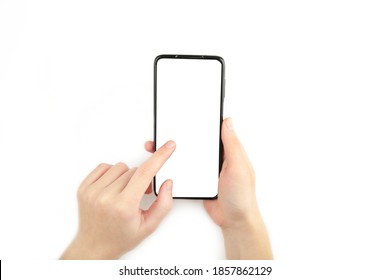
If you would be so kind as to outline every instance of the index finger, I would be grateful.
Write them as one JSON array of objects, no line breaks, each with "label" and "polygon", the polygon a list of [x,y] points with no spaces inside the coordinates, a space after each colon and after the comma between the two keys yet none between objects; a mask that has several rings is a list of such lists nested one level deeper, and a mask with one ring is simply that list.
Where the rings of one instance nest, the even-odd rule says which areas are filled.
[{"label": "index finger", "polygon": [[127,185],[122,192],[130,193],[137,196],[142,197],[149,185],[153,178],[166,161],[167,161],[175,149],[176,145],[174,141],[170,140],[157,150],[153,154],[153,155],[140,166],[138,168]]}]

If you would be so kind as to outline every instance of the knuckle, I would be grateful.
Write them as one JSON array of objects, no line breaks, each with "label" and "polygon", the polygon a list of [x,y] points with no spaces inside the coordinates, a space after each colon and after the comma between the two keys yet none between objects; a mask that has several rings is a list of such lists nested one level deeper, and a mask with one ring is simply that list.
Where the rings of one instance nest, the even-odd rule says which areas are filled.
[{"label": "knuckle", "polygon": [[129,169],[127,165],[123,162],[118,162],[116,165],[116,167],[122,170],[128,170]]},{"label": "knuckle", "polygon": [[98,210],[105,212],[109,211],[111,207],[111,200],[109,196],[107,195],[101,194],[103,195],[99,195],[96,200],[95,205],[96,206]]},{"label": "knuckle", "polygon": [[112,167],[110,166],[112,165],[105,163],[101,163],[96,167],[99,168],[103,168],[101,169],[106,168]]}]

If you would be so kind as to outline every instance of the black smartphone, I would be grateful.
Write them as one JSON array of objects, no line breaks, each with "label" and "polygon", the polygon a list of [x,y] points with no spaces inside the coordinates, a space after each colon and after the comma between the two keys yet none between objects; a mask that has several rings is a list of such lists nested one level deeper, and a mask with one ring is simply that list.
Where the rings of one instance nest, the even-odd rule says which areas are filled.
[{"label": "black smartphone", "polygon": [[173,179],[173,197],[185,199],[216,199],[218,194],[218,183],[223,157],[223,151],[221,139],[221,127],[222,123],[225,80],[224,76],[225,70],[224,60],[220,56],[198,55],[159,55],[154,62],[154,135],[155,151],[169,140],[174,140],[176,144],[176,149],[172,156],[158,172],[153,181],[154,190],[157,196],[161,185],[166,179]]}]

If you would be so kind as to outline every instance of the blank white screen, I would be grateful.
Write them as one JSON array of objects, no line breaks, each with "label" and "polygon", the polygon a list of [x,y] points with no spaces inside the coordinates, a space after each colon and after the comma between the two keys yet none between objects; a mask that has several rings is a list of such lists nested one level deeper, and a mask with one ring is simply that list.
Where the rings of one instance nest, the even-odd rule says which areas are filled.
[{"label": "blank white screen", "polygon": [[178,59],[162,58],[157,63],[156,122],[156,147],[158,148],[169,140],[174,140],[176,144],[176,149],[172,156],[160,170],[156,176],[156,191],[158,192],[161,185],[167,179],[173,179],[173,197],[202,197],[207,198],[216,197],[218,190],[220,127],[221,86],[222,64],[218,60],[210,59]]}]

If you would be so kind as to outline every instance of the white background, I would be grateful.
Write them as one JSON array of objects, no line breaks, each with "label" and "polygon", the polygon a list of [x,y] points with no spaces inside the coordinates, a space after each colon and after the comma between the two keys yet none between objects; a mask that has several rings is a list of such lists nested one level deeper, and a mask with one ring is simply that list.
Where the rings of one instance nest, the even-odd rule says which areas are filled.
[{"label": "white background", "polygon": [[[306,259],[310,266],[342,261],[353,266],[362,259],[390,260],[389,202],[390,172],[390,9],[386,1],[234,1],[161,1],[79,1],[1,1],[0,7],[0,258],[15,258],[53,259],[58,257],[73,237],[77,227],[77,209],[75,195],[79,183],[97,163],[124,161],[134,167],[149,156],[143,149],[144,141],[152,138],[152,86],[154,57],[160,53],[213,54],[222,56],[226,62],[226,84],[225,115],[233,117],[235,127],[254,165],[257,176],[257,193],[261,210],[268,227],[276,259],[291,261]],[[174,208],[158,230],[124,259],[215,259],[224,257],[221,232],[212,224],[199,201],[175,201]],[[357,265],[356,273],[364,269]]]}]

